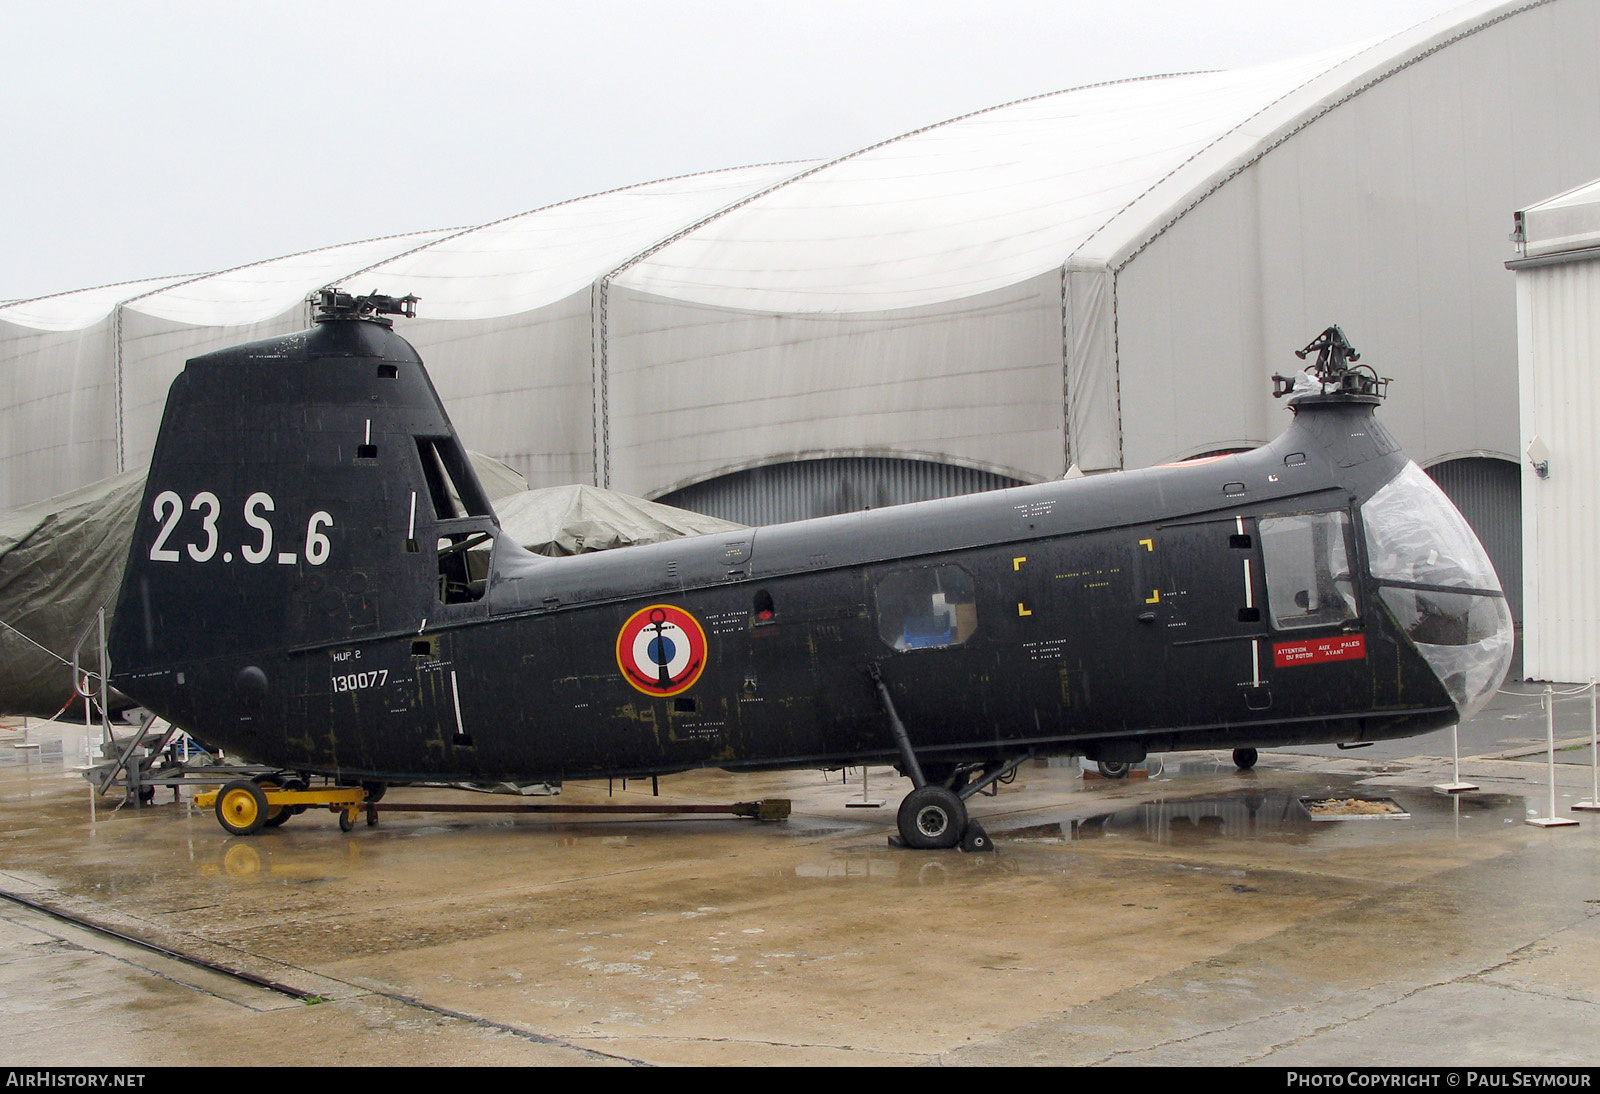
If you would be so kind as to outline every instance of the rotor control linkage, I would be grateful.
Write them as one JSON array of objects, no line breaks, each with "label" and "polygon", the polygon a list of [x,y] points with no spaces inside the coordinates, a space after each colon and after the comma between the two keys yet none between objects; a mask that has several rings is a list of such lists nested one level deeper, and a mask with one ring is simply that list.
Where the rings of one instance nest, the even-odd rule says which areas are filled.
[{"label": "rotor control linkage", "polygon": [[1275,398],[1304,391],[1304,377],[1308,375],[1321,387],[1318,393],[1365,396],[1384,399],[1389,378],[1380,377],[1370,366],[1357,364],[1362,357],[1337,324],[1327,328],[1305,347],[1294,352],[1303,361],[1316,352],[1316,360],[1299,376],[1273,375]]},{"label": "rotor control linkage", "polygon": [[358,296],[336,288],[326,288],[313,293],[308,299],[315,309],[313,317],[318,323],[339,320],[365,320],[379,323],[386,327],[392,327],[392,321],[381,317],[393,315],[409,318],[415,318],[418,296],[396,297],[374,293]]}]

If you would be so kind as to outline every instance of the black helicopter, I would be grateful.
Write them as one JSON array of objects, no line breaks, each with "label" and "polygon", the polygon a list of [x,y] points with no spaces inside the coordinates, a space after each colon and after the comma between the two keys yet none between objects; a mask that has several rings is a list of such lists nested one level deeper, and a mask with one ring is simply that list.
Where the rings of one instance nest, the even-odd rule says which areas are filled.
[{"label": "black helicopter", "polygon": [[[987,845],[964,803],[1033,756],[1081,755],[1114,769],[1159,751],[1228,748],[1248,768],[1259,748],[1295,743],[1359,743],[1445,728],[1481,705],[1503,678],[1511,652],[1511,618],[1492,566],[1464,519],[1373,416],[1386,385],[1333,327],[1298,354],[1318,356],[1305,373],[1273,379],[1295,414],[1288,430],[1266,447],[1214,459],[1028,486],[562,559],[534,556],[504,536],[420,359],[387,317],[414,315],[415,300],[323,291],[315,328],[194,358],[172,384],[109,641],[114,686],[203,740],[280,769],[289,788],[320,774],[375,798],[387,784],[545,782],[716,767],[737,771],[894,764],[913,784],[897,814],[902,842],[916,849]],[[264,823],[265,800],[246,783],[217,799],[224,828],[249,833]]]}]

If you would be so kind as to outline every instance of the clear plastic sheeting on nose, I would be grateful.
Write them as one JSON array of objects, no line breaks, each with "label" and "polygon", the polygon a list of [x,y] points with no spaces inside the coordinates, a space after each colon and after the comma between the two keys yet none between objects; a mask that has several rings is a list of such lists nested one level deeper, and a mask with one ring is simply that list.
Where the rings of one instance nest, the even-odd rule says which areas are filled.
[{"label": "clear plastic sheeting on nose", "polygon": [[1448,690],[1464,720],[1479,711],[1505,677],[1513,656],[1513,622],[1505,598],[1385,587],[1381,589],[1382,598]]},{"label": "clear plastic sheeting on nose", "polygon": [[1382,603],[1443,682],[1463,719],[1477,712],[1500,684],[1509,668],[1513,651],[1513,621],[1493,566],[1469,525],[1441,490],[1415,463],[1411,463],[1361,507],[1372,576],[1379,581]]},{"label": "clear plastic sheeting on nose", "polygon": [[1489,559],[1470,526],[1446,496],[1418,465],[1412,462],[1362,506],[1371,574],[1378,579],[1499,592],[1502,588]]}]

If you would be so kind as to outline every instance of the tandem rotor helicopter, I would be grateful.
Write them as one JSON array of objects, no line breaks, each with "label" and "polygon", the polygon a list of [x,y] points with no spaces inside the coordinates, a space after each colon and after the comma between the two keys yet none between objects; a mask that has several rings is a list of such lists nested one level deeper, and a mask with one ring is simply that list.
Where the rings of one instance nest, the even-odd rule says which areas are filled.
[{"label": "tandem rotor helicopter", "polygon": [[[1435,731],[1475,711],[1501,682],[1511,658],[1512,620],[1491,563],[1464,519],[1373,416],[1387,386],[1332,326],[1298,355],[1317,359],[1298,376],[1273,378],[1294,419],[1277,440],[1247,453],[557,559],[530,554],[504,535],[418,355],[392,328],[392,315],[414,316],[415,300],[322,291],[314,328],[193,358],[171,387],[109,640],[114,687],[195,736],[280,771],[275,786],[290,792],[321,775],[373,802],[386,785],[643,777],[709,766],[739,771],[893,764],[912,784],[897,813],[899,837],[910,848],[988,847],[965,802],[1035,756],[1080,755],[1113,767],[1162,751],[1227,748],[1247,768],[1260,748],[1296,743],[1358,743]],[[245,835],[282,813],[255,782],[228,783],[215,800],[224,828]]]}]

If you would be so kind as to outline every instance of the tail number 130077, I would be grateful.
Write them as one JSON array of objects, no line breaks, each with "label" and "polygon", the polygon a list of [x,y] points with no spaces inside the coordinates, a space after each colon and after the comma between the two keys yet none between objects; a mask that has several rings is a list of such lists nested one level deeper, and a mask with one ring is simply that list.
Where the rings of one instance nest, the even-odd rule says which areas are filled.
[{"label": "tail number 130077", "polygon": [[[151,514],[162,524],[148,554],[152,562],[180,562],[185,552],[191,561],[204,563],[216,556],[221,542],[217,521],[221,513],[221,503],[214,493],[205,490],[196,494],[189,503],[188,511],[199,514],[198,535],[183,545],[183,552],[167,543],[178,529],[185,511],[182,499],[176,492],[168,490],[156,495]],[[243,561],[252,564],[266,563],[273,555],[275,531],[269,514],[275,511],[275,503],[268,493],[259,491],[250,495],[243,505],[243,521],[254,531],[251,542],[239,543],[238,548]],[[335,526],[330,513],[318,510],[307,521],[303,551],[304,561],[317,567],[326,562],[331,551],[331,541],[324,531]],[[291,551],[278,551],[276,562],[286,565],[295,565],[301,556]],[[221,556],[223,562],[233,561],[233,550],[224,549]]]}]

